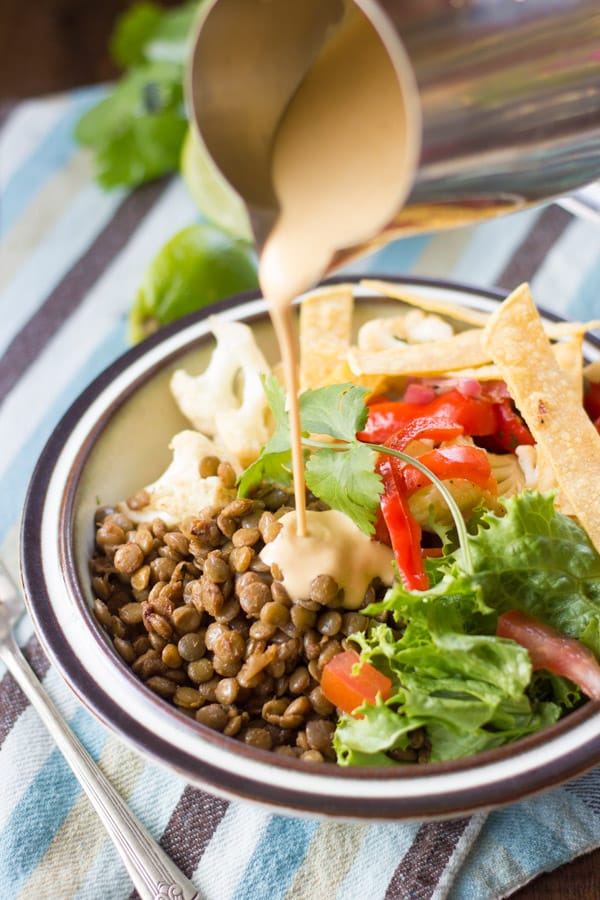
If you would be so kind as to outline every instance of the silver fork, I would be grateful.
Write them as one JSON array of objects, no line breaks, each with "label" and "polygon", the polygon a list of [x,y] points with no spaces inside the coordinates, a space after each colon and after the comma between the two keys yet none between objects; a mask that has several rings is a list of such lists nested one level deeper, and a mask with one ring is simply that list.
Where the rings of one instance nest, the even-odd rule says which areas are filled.
[{"label": "silver fork", "polygon": [[0,657],[34,707],[70,766],[114,843],[142,900],[200,900],[200,896],[193,884],[185,877],[133,815],[122,799],[74,735],[45,691],[17,645],[13,632],[14,626],[24,612],[22,599],[4,565],[0,561]]}]

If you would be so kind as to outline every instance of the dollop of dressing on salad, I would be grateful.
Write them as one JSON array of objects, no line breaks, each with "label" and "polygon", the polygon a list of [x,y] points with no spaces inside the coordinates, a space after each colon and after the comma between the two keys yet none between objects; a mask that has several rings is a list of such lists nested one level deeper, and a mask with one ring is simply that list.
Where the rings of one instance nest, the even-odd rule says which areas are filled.
[{"label": "dollop of dressing on salad", "polygon": [[379,578],[387,587],[392,584],[394,576],[392,550],[388,546],[372,540],[344,514],[334,510],[320,511],[306,510],[307,534],[299,537],[295,512],[286,513],[280,520],[282,527],[276,538],[265,546],[259,556],[268,565],[277,565],[283,574],[283,585],[292,599],[307,598],[310,593],[311,582],[318,575],[330,575],[344,591],[343,606],[349,609],[356,609],[360,607],[367,589],[374,578]]}]

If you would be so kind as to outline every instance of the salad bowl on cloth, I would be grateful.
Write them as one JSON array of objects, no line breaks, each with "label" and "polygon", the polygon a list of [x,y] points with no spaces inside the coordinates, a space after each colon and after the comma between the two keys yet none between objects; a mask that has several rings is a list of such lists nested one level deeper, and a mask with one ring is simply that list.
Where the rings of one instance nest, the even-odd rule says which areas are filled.
[{"label": "salad bowl on cloth", "polygon": [[[315,740],[302,744],[303,752],[273,752],[272,746],[290,724],[282,707],[275,706],[267,741],[264,728],[243,740],[256,724],[248,714],[235,724],[217,709],[235,710],[241,660],[219,673],[223,680],[216,697],[201,686],[217,682],[206,651],[193,648],[201,604],[184,603],[184,613],[168,606],[156,620],[148,600],[150,564],[146,565],[143,551],[122,552],[110,575],[114,590],[130,583],[133,571],[139,572],[136,597],[146,602],[144,614],[126,597],[102,598],[103,562],[98,562],[94,528],[126,527],[119,518],[104,526],[98,511],[111,510],[126,497],[134,523],[148,496],[140,501],[140,488],[157,484],[170,464],[170,440],[191,426],[171,397],[170,386],[175,371],[206,372],[213,350],[214,312],[222,323],[248,324],[259,351],[271,366],[277,363],[278,353],[265,301],[258,295],[246,293],[170,325],[130,350],[99,376],[74,403],[49,440],[32,478],[24,511],[21,540],[22,571],[30,614],[43,646],[69,686],[88,709],[127,743],[193,783],[219,795],[258,802],[276,810],[352,820],[413,820],[444,819],[513,802],[571,778],[600,762],[600,704],[582,697],[570,682],[561,680],[565,714],[538,714],[535,727],[515,728],[515,741],[473,741],[473,752],[461,751],[457,758],[444,758],[443,751],[428,761],[410,745],[407,752],[380,754],[376,747],[370,764],[339,765]],[[414,297],[426,297],[441,308],[459,304],[475,312],[492,313],[503,298],[499,294],[456,284],[385,277]],[[358,325],[374,318],[399,314],[400,302],[353,281],[355,315]],[[590,338],[584,342],[584,356],[590,362],[600,357],[600,348]],[[174,542],[165,541],[172,548],[170,571],[186,565]],[[192,686],[183,674],[171,682],[168,669],[188,670],[196,663]],[[294,711],[302,716],[310,706],[298,686]],[[409,732],[413,735],[425,727],[426,716],[414,714]],[[368,755],[345,753],[345,761],[369,763]],[[329,714],[335,706],[319,695],[319,702]],[[142,516],[129,528],[149,529]],[[230,474],[220,480],[229,491],[234,490]],[[285,669],[280,666],[268,683],[274,685]],[[252,673],[248,674],[241,691],[252,688]],[[267,567],[255,566],[256,584]],[[314,606],[307,602],[305,609],[315,622]],[[131,648],[139,638],[139,662]],[[331,279],[327,284],[348,283],[352,279]],[[511,712],[513,726],[522,712]],[[443,733],[448,744],[452,724]],[[540,709],[554,709],[551,703],[542,703]],[[134,622],[131,634],[122,625]],[[206,626],[201,639],[209,643]],[[235,559],[249,555],[242,549]]]}]

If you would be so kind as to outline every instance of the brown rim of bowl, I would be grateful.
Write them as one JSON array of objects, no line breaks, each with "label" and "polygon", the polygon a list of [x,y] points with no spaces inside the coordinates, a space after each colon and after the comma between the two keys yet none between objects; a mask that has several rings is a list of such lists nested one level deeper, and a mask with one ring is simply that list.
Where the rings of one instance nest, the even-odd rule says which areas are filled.
[{"label": "brown rim of bowl", "polygon": [[[41,641],[51,660],[85,707],[116,733],[153,758],[191,780],[226,795],[262,802],[276,808],[362,819],[399,819],[447,818],[484,808],[507,804],[576,776],[600,762],[600,734],[532,773],[528,772],[482,786],[470,783],[442,795],[414,797],[367,798],[314,793],[290,788],[286,789],[208,764],[139,724],[91,676],[67,642],[53,610],[43,571],[43,555],[39,525],[52,472],[66,439],[85,410],[109,383],[149,350],[208,315],[244,304],[261,296],[255,291],[235,296],[177,321],[128,351],[107,368],[81,393],[59,422],[42,453],[32,477],[25,502],[21,530],[21,568],[28,609]],[[180,347],[145,371],[114,399],[88,434],[70,470],[61,506],[60,551],[62,569],[85,624],[101,652],[122,665],[122,671],[145,700],[157,704],[164,713],[217,747],[278,768],[318,774],[343,780],[400,782],[405,779],[418,780],[450,772],[466,774],[544,744],[600,712],[600,703],[589,702],[551,726],[511,744],[458,761],[387,768],[346,768],[328,764],[311,764],[256,749],[193,722],[147,689],[119,659],[94,620],[79,585],[74,561],[71,529],[75,491],[84,464],[98,434],[102,431],[113,412],[159,369],[182,352]],[[442,280],[373,275],[368,277],[408,285],[458,291],[498,302],[504,298],[505,293]],[[359,283],[357,278],[334,277],[323,283]],[[556,321],[560,317],[540,310],[545,317]],[[592,336],[587,341],[600,348],[600,342]],[[243,320],[248,321],[265,316],[261,313]]]}]

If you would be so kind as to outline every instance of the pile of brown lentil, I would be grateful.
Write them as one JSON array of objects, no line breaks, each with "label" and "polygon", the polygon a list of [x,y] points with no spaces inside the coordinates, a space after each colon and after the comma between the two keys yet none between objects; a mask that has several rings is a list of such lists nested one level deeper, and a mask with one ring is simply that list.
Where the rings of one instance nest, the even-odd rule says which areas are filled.
[{"label": "pile of brown lentil", "polygon": [[[344,610],[342,593],[332,577],[322,574],[312,581],[309,597],[292,602],[281,582],[281,573],[266,566],[259,557],[260,549],[275,538],[281,526],[277,520],[292,507],[293,499],[288,491],[267,487],[253,499],[237,498],[221,509],[205,509],[173,528],[157,517],[150,524],[134,525],[128,515],[111,508],[96,511],[96,552],[91,561],[95,617],[111,638],[118,653],[147,687],[197,722],[259,748],[312,761],[336,761],[332,741],[338,712],[320,690],[322,668],[332,657],[348,647],[347,635],[366,629],[369,619],[360,612]],[[227,487],[236,478],[230,465],[210,456],[200,461],[201,474],[217,474]],[[127,500],[128,509],[142,509],[150,500],[144,489]],[[423,755],[422,737],[415,735],[414,748],[406,752],[412,761]],[[385,588],[372,585],[365,596],[364,605],[380,597]],[[309,508],[320,508],[309,499]]]}]

